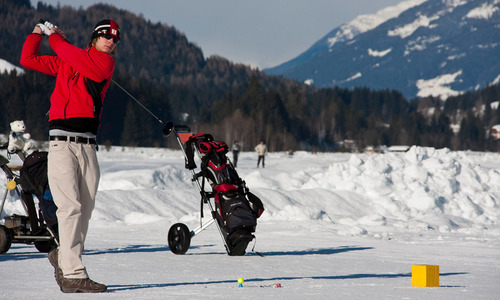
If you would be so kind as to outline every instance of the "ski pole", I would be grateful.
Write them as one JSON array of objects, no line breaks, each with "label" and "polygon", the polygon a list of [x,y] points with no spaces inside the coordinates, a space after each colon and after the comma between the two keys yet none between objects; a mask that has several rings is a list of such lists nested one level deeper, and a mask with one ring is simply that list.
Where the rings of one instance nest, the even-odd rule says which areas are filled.
[{"label": "ski pole", "polygon": [[165,136],[168,136],[172,131],[174,126],[173,122],[170,121],[166,123],[164,122],[160,119],[153,113],[147,108],[137,99],[132,95],[123,87],[114,80],[112,79],[110,80],[116,85],[132,99],[146,111],[157,120],[160,124],[164,126],[162,131]]}]

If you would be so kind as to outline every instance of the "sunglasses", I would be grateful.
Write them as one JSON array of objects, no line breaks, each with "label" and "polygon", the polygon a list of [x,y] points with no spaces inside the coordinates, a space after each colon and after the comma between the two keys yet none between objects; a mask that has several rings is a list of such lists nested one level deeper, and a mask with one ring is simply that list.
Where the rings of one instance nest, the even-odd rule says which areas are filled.
[{"label": "sunglasses", "polygon": [[120,39],[116,37],[114,37],[110,34],[103,34],[105,35],[101,35],[108,40],[113,39],[113,41],[116,45],[120,40]]}]

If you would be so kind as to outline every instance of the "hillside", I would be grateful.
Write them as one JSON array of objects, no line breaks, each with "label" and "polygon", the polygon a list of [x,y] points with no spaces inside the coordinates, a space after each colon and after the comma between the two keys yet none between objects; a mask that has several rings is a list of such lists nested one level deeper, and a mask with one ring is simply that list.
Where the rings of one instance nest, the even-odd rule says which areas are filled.
[{"label": "hillside", "polygon": [[[115,60],[116,66],[113,79],[163,121],[189,125],[196,131],[209,132],[229,143],[237,139],[251,149],[261,138],[266,141],[270,150],[361,151],[367,146],[416,145],[455,149],[496,150],[499,144],[489,136],[490,127],[500,122],[497,103],[500,99],[499,85],[450,98],[446,101],[431,97],[409,101],[400,91],[388,89],[377,90],[364,87],[346,88],[318,88],[280,76],[273,76],[241,64],[235,64],[222,57],[204,58],[202,50],[190,41],[181,31],[167,24],[153,23],[130,12],[109,5],[97,4],[84,10],[67,7],[57,8],[40,4],[32,8],[28,1],[0,0],[1,59],[9,64],[8,73],[0,74],[0,96],[3,100],[3,108],[0,112],[0,132],[8,134],[10,121],[20,119],[25,121],[30,132],[35,139],[42,140],[46,138],[48,101],[54,85],[54,78],[28,70],[12,72],[18,65],[23,41],[40,18],[51,20],[66,32],[68,40],[77,46],[85,47],[92,27],[97,20],[111,16],[121,25],[122,37]],[[161,125],[116,85],[112,84],[105,98],[98,140],[100,144],[108,145],[176,147],[175,143],[161,137]],[[40,54],[53,54],[45,38]]]},{"label": "hillside", "polygon": [[[185,35],[172,26],[166,24],[154,23],[132,13],[107,5],[99,4],[91,6],[86,10],[63,7],[59,9],[39,3],[36,8],[31,6],[29,1],[0,0],[0,22],[2,30],[2,38],[0,42],[1,58],[13,65],[19,66],[20,55],[25,36],[29,34],[40,17],[49,20],[64,30],[69,41],[78,47],[86,47],[94,24],[99,20],[112,16],[121,27],[121,39],[115,59],[116,63],[114,79],[124,86],[162,119],[188,123],[211,122],[212,105],[214,101],[229,93],[240,95],[245,92],[251,77],[258,79],[264,89],[272,88],[286,91],[293,87],[303,92],[307,87],[286,79],[277,80],[249,67],[239,64],[234,64],[226,59],[216,56],[204,59],[202,51],[199,47],[188,41]],[[130,101],[124,92],[111,85],[107,99],[117,99],[113,101],[105,101],[103,111],[101,137],[115,144],[120,144],[123,139],[125,144],[152,145],[158,138],[154,121],[147,115],[137,110],[138,106]],[[37,109],[31,95],[35,89],[37,94],[50,94],[52,79],[32,72],[28,70],[24,78],[19,79],[13,91],[3,91],[3,95],[10,103],[6,106],[14,112],[7,115],[8,110],[4,110],[6,118],[25,118],[24,114],[14,107],[16,101],[30,101],[28,108]],[[41,49],[41,54],[54,54],[45,40]],[[38,120],[32,123],[39,129],[47,120]],[[0,124],[0,129],[5,132],[7,124]],[[39,110],[46,112],[48,108],[46,104]],[[35,86],[42,80],[42,86]],[[128,136],[122,137],[123,130]],[[125,128],[125,124],[134,129]],[[20,88],[27,85],[31,88]],[[12,94],[19,99],[11,98]]]}]

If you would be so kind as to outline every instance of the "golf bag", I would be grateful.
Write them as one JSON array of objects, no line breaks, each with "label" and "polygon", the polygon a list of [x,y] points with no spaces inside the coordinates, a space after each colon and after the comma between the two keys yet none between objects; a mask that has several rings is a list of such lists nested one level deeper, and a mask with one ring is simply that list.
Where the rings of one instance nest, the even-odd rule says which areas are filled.
[{"label": "golf bag", "polygon": [[[21,197],[25,203],[33,203],[33,194],[39,199],[39,206],[42,212],[46,225],[50,226],[56,229],[57,219],[56,213],[57,207],[54,202],[49,188],[47,172],[47,160],[48,152],[42,151],[34,151],[25,158],[20,174],[20,184],[22,187]],[[29,215],[32,225],[35,220],[39,223],[44,220],[36,220],[36,213],[31,210],[32,205],[28,205]]]},{"label": "golf bag", "polygon": [[199,153],[201,161],[200,172],[195,175],[196,178],[202,178],[202,189],[204,189],[205,179],[210,185],[213,191],[207,196],[214,199],[217,213],[216,216],[217,221],[225,233],[226,240],[230,255],[244,255],[247,244],[255,238],[253,234],[256,228],[257,220],[264,211],[264,206],[260,199],[249,191],[245,183],[239,176],[231,162],[227,159],[228,146],[222,141],[215,141],[211,134],[200,133],[190,137],[185,143],[186,155],[186,168],[192,170],[197,167],[194,161],[194,150]]}]

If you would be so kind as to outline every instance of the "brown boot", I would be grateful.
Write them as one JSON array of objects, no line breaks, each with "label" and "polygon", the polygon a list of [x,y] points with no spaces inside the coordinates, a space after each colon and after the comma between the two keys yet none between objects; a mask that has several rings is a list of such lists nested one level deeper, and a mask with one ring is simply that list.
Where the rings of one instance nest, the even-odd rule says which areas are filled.
[{"label": "brown boot", "polygon": [[61,291],[65,293],[99,293],[103,292],[107,290],[107,286],[103,284],[97,283],[88,278],[81,279],[79,278],[74,279],[72,278],[65,278],[63,277],[61,281]]},{"label": "brown boot", "polygon": [[52,250],[48,253],[48,257],[49,261],[54,268],[54,273],[56,281],[60,287],[61,285],[61,281],[63,277],[63,273],[61,268],[59,268],[58,263],[58,250],[57,248]]}]

